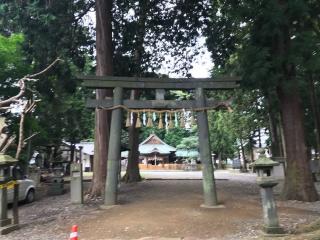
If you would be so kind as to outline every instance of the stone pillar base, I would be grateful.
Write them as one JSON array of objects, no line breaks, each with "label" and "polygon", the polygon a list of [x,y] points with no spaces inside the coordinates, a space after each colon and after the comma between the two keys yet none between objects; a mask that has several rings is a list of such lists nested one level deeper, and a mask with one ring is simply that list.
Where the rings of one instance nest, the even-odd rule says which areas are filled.
[{"label": "stone pillar base", "polygon": [[200,207],[203,208],[215,209],[220,208],[225,208],[225,206],[223,205],[216,205],[208,206],[210,205],[201,204]]},{"label": "stone pillar base", "polygon": [[5,235],[11,232],[19,229],[19,224],[11,224],[13,225],[9,225],[4,227],[0,227],[0,235]]},{"label": "stone pillar base", "polygon": [[119,206],[119,204],[110,205],[102,204],[104,205],[100,205],[99,208],[103,210],[106,210]]},{"label": "stone pillar base", "polygon": [[264,225],[263,230],[266,234],[283,234],[285,233],[283,229],[284,228],[278,227],[271,227],[265,226]]},{"label": "stone pillar base", "polygon": [[0,227],[3,227],[11,224],[12,220],[8,218],[6,219],[1,219],[0,222]]}]

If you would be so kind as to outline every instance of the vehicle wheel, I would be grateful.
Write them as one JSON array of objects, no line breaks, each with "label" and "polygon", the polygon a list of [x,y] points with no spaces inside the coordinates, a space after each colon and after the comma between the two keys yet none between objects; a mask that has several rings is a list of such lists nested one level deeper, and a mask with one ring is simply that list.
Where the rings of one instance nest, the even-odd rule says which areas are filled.
[{"label": "vehicle wheel", "polygon": [[30,203],[34,201],[35,199],[35,190],[34,189],[30,189],[28,192],[26,197],[25,200],[26,203]]}]

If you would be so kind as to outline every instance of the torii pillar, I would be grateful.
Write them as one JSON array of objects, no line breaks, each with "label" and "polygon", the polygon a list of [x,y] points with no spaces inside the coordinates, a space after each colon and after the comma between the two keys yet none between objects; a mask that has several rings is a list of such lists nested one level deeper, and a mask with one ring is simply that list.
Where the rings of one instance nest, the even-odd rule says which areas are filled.
[{"label": "torii pillar", "polygon": [[[218,205],[213,166],[211,156],[211,152],[209,136],[209,130],[208,123],[207,112],[208,111],[205,110],[197,112],[197,121],[199,142],[200,156],[202,166],[203,184],[204,202],[200,207],[209,208],[218,208],[225,207],[222,205]],[[197,88],[196,93],[197,107],[202,108],[206,106],[205,93],[203,88]]]},{"label": "torii pillar", "polygon": [[[117,205],[118,183],[119,163],[121,156],[121,143],[122,109],[118,108],[112,111],[111,124],[110,129],[109,148],[107,166],[107,174],[105,192],[104,204],[107,206]],[[114,106],[121,105],[123,100],[123,89],[120,87],[116,87],[114,90],[114,97],[113,95]]]}]

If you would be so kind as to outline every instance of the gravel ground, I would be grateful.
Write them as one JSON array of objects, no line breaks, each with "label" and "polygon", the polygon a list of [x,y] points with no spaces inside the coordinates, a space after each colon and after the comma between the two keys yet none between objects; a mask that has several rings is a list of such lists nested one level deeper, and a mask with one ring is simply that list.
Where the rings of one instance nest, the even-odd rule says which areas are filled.
[{"label": "gravel ground", "polygon": [[[199,172],[186,172],[185,176],[192,180],[169,180],[182,178],[183,174],[175,172],[165,173],[165,180],[145,181],[138,184],[122,184],[120,191],[119,198],[121,205],[109,210],[100,210],[101,200],[88,202],[83,206],[71,205],[68,192],[61,196],[45,197],[33,203],[20,206],[20,215],[21,229],[7,235],[0,237],[1,240],[41,240],[45,239],[56,240],[68,239],[72,224],[79,224],[80,239],[159,239],[209,239],[258,239],[261,235],[261,228],[262,224],[259,189],[255,183],[255,175],[223,171],[217,171],[215,175],[217,179],[217,187],[219,200],[225,205],[225,209],[204,210],[198,207],[202,202],[201,180],[194,180],[199,178]],[[319,218],[320,214],[320,202],[306,203],[295,201],[278,201],[280,222],[287,232],[293,232],[299,224],[309,223]],[[160,173],[156,172],[155,176],[157,179]]]}]

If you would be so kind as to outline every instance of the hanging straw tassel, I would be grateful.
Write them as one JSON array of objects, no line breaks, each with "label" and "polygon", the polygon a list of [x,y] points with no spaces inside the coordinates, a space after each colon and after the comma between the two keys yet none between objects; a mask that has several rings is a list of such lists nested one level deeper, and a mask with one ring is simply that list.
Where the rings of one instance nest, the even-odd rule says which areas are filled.
[{"label": "hanging straw tassel", "polygon": [[126,123],[126,127],[130,127],[131,125],[131,119],[130,118],[131,114],[129,110],[127,113]]},{"label": "hanging straw tassel", "polygon": [[191,125],[195,125],[196,124],[195,119],[193,114],[192,113],[190,120]]},{"label": "hanging straw tassel", "polygon": [[160,113],[159,120],[159,122],[158,129],[162,129],[163,127],[162,113]]},{"label": "hanging straw tassel", "polygon": [[141,128],[142,124],[140,117],[140,113],[138,113],[138,114],[135,127],[137,128]]},{"label": "hanging straw tassel", "polygon": [[185,128],[185,124],[184,117],[183,113],[181,113],[180,118],[180,126],[181,128]]},{"label": "hanging straw tassel", "polygon": [[146,114],[147,113],[143,112],[143,115],[142,119],[143,119],[142,123],[145,127],[146,125]]},{"label": "hanging straw tassel", "polygon": [[168,128],[170,129],[174,128],[174,124],[172,120],[172,113],[170,113],[169,116],[169,121]]},{"label": "hanging straw tassel", "polygon": [[174,126],[177,127],[178,127],[178,115],[176,111],[174,114]]},{"label": "hanging straw tassel", "polygon": [[164,125],[167,130],[168,127],[168,114],[169,113],[165,112],[164,119]]},{"label": "hanging straw tassel", "polygon": [[153,127],[152,115],[150,111],[148,114],[148,118],[146,126],[149,127]]}]

